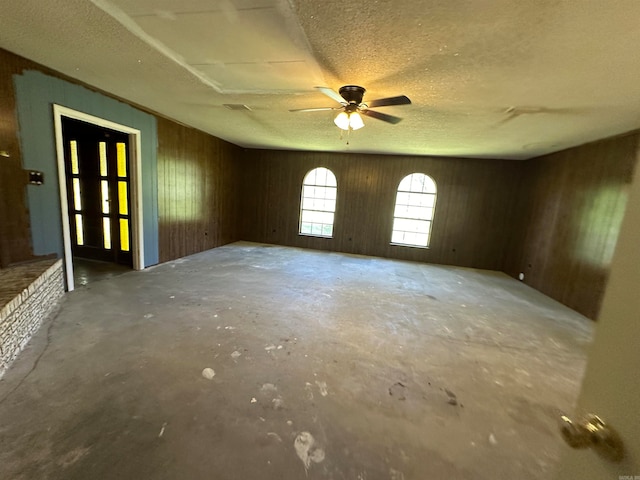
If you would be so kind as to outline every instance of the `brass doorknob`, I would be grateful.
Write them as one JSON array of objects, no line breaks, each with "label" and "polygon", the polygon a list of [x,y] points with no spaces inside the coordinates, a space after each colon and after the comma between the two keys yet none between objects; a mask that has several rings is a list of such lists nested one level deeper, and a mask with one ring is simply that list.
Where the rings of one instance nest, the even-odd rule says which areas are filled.
[{"label": "brass doorknob", "polygon": [[613,462],[620,462],[624,456],[624,447],[621,439],[618,434],[599,417],[593,414],[588,414],[579,422],[575,423],[568,417],[564,415],[560,417],[560,428],[562,436],[566,443],[572,448],[577,449],[591,448],[604,458]]}]

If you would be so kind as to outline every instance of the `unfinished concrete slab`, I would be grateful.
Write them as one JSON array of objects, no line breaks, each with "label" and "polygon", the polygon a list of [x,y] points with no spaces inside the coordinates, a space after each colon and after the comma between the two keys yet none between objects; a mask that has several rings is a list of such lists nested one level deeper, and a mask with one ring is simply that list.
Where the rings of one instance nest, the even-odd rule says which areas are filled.
[{"label": "unfinished concrete slab", "polygon": [[572,411],[585,365],[585,349],[591,340],[592,322],[502,273],[239,242],[139,272],[131,272],[83,287],[67,295],[60,314],[41,329],[0,383],[0,478],[15,479],[391,479],[549,479],[563,446],[555,421],[561,411]]}]

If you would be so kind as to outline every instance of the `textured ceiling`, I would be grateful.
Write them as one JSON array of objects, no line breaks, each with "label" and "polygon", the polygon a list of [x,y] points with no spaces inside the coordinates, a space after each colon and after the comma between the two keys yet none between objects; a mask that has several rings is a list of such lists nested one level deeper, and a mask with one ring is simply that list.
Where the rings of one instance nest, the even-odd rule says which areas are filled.
[{"label": "textured ceiling", "polygon": [[[526,159],[640,127],[640,0],[366,0],[3,0],[0,4],[1,31],[0,46],[118,96],[239,145],[247,147],[308,150]],[[365,100],[404,94],[411,98],[412,105],[381,107],[377,110],[404,118],[395,126],[365,116],[366,127],[345,137],[332,121],[335,111],[289,113],[289,109],[339,106],[312,87],[323,84],[336,90],[347,83],[366,87]],[[250,110],[225,108],[225,104],[247,105]]]}]

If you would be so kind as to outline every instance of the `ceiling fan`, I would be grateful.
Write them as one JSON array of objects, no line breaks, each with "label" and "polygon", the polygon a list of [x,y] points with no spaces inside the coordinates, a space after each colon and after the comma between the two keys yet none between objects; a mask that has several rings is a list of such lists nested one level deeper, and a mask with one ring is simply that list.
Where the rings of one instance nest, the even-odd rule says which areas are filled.
[{"label": "ceiling fan", "polygon": [[552,108],[541,106],[511,106],[499,112],[507,115],[495,125],[498,126],[516,119],[521,116],[527,115],[544,114],[579,114],[584,112],[588,112],[588,109],[576,107],[577,108]]},{"label": "ceiling fan", "polygon": [[366,90],[363,87],[355,85],[346,85],[339,88],[339,93],[327,87],[318,86],[314,87],[330,98],[341,104],[341,107],[329,107],[297,109],[289,110],[292,112],[303,112],[337,110],[341,110],[334,120],[334,123],[343,130],[357,130],[365,125],[360,115],[364,115],[393,124],[399,123],[403,118],[379,112],[370,109],[376,107],[402,105],[412,104],[410,99],[404,95],[373,100],[370,102],[363,102],[363,97]]}]

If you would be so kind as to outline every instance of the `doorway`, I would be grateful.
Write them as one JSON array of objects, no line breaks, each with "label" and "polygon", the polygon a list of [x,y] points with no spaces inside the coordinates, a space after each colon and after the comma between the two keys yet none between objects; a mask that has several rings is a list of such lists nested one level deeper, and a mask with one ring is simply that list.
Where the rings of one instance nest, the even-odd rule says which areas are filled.
[{"label": "doorway", "polygon": [[139,270],[143,268],[141,215],[139,166],[140,150],[140,131],[55,105],[54,110],[58,159],[58,167],[67,287],[70,292],[78,284],[83,284],[126,272],[131,269]]},{"label": "doorway", "polygon": [[83,259],[118,264],[133,268],[130,237],[130,169],[128,149],[128,135],[79,120],[63,117],[62,122],[64,148],[67,201],[73,257]]}]

